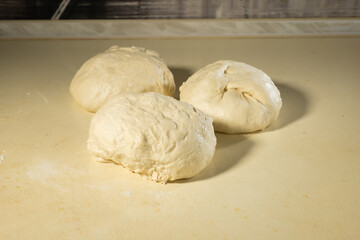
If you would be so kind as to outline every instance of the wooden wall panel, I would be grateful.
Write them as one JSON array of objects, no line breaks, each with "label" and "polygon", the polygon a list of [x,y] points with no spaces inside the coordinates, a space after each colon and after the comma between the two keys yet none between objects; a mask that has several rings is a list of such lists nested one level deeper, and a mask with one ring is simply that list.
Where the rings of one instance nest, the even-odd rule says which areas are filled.
[{"label": "wooden wall panel", "polygon": [[[70,0],[69,4],[61,16],[64,19],[150,19],[173,18],[188,18],[192,19],[199,18],[276,18],[329,17],[360,17],[360,0]],[[62,0],[0,0],[0,19],[50,19],[55,12]]]}]

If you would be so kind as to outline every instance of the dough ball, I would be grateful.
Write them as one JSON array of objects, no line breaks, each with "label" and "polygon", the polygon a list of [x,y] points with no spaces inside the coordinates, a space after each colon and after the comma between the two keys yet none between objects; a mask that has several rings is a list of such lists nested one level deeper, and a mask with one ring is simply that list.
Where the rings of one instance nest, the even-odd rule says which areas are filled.
[{"label": "dough ball", "polygon": [[111,46],[108,50],[93,57],[84,63],[75,75],[71,83],[70,92],[79,105],[89,111],[94,112],[110,98],[120,93],[129,92],[156,92],[173,97],[175,85],[173,76],[165,63],[156,52],[142,48],[133,47],[121,48],[117,46]]},{"label": "dough ball", "polygon": [[173,98],[155,93],[128,93],[115,96],[103,105],[94,115],[90,126],[88,144],[88,150],[98,161],[112,161],[134,172],[144,176],[148,179],[164,183],[178,179],[191,177],[197,174],[209,164],[215,152],[216,140],[212,123],[212,119],[189,104],[177,100]]},{"label": "dough ball", "polygon": [[251,132],[264,129],[277,119],[282,103],[280,93],[268,75],[254,67],[244,63],[233,61],[218,61],[204,67],[191,76],[180,88],[180,100],[191,104],[210,116],[214,119],[214,127],[216,131],[227,133],[242,133]]}]

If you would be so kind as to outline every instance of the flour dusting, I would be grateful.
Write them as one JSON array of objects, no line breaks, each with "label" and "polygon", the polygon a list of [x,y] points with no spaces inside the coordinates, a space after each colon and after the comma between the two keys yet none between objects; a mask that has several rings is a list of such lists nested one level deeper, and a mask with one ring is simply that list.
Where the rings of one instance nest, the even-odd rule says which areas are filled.
[{"label": "flour dusting", "polygon": [[48,179],[58,174],[58,168],[53,163],[44,161],[39,164],[35,166],[29,170],[27,172],[28,177],[32,179],[40,179],[38,180],[44,179]]},{"label": "flour dusting", "polygon": [[131,192],[129,191],[125,191],[121,192],[122,195],[128,197],[130,197],[131,196]]}]

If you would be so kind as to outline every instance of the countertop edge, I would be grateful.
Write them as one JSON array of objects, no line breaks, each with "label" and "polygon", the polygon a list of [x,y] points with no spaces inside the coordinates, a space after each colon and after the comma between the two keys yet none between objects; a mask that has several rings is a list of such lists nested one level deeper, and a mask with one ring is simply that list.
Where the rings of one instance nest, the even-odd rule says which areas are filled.
[{"label": "countertop edge", "polygon": [[343,19],[224,19],[220,20],[216,19],[200,20],[183,19],[169,20],[0,20],[0,39],[50,39],[54,38],[69,39],[78,39],[131,38],[173,38],[196,37],[288,37],[294,36],[298,37],[305,36],[360,36],[360,18],[347,18]]}]

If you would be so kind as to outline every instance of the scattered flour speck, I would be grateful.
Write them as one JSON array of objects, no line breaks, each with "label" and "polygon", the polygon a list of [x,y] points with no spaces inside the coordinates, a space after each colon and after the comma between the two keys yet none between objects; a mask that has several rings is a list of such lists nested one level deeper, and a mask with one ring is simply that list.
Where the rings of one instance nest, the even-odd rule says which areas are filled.
[{"label": "scattered flour speck", "polygon": [[129,191],[125,191],[121,192],[122,195],[128,197],[130,197],[131,196],[131,192]]},{"label": "scattered flour speck", "polygon": [[2,154],[0,156],[0,163],[4,161],[6,153],[6,151],[2,151]]}]

